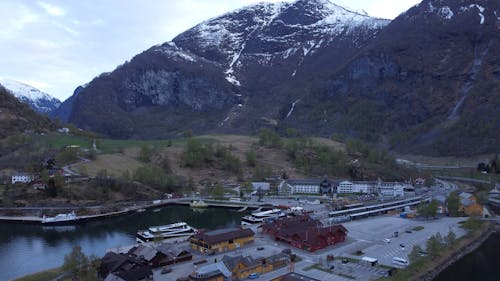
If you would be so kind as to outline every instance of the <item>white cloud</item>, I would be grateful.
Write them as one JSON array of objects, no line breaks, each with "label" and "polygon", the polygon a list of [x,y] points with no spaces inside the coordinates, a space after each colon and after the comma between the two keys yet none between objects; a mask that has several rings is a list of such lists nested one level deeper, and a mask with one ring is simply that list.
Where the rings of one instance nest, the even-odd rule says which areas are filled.
[{"label": "white cloud", "polygon": [[65,11],[60,7],[49,3],[40,1],[39,3],[38,1],[38,5],[44,9],[48,14],[55,16],[61,16],[65,15]]}]

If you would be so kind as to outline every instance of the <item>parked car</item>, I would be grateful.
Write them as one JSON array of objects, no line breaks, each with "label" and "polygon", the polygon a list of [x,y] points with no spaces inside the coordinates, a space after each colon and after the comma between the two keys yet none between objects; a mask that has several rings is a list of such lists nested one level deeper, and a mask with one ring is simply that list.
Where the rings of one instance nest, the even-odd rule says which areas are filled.
[{"label": "parked car", "polygon": [[407,233],[413,233],[411,232],[413,231],[409,230],[404,231]]},{"label": "parked car", "polygon": [[248,278],[249,279],[256,279],[260,276],[259,275],[258,273],[253,273],[249,275]]},{"label": "parked car", "polygon": [[168,267],[165,267],[161,272],[161,274],[166,274],[172,272],[172,268]]},{"label": "parked car", "polygon": [[387,238],[382,240],[384,241],[382,242],[389,243],[391,242],[391,240]]},{"label": "parked car", "polygon": [[264,247],[257,247],[258,252],[259,251],[264,250]]}]

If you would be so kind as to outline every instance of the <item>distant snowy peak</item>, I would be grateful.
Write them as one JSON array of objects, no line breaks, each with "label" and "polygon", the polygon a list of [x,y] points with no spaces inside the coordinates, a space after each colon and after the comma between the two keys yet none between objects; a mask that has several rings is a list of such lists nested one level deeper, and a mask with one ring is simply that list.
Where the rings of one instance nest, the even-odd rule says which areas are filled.
[{"label": "distant snowy peak", "polygon": [[43,113],[48,113],[57,108],[61,103],[61,101],[53,97],[48,94],[37,89],[31,86],[14,80],[6,79],[0,80],[0,84],[10,92],[14,96],[19,100],[23,102],[28,104],[33,110]]}]

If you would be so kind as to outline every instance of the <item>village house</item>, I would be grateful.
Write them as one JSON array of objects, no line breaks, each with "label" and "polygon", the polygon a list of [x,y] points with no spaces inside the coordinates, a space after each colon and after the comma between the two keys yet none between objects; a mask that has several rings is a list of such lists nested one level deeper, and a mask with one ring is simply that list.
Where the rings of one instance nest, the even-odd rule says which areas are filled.
[{"label": "village house", "polygon": [[273,279],[270,281],[320,281],[320,280],[303,275],[298,273],[292,272],[291,272]]},{"label": "village house", "polygon": [[126,254],[120,254],[112,252],[108,252],[101,260],[99,271],[99,275],[106,281],[148,281],[153,280],[153,273],[151,268],[144,259],[139,258]]},{"label": "village house", "polygon": [[223,228],[209,231],[201,231],[193,236],[189,239],[190,245],[192,249],[203,253],[214,253],[237,249],[253,242],[255,233],[250,229],[244,229],[238,226]]},{"label": "village house", "polygon": [[307,215],[303,215],[301,216],[286,218],[282,218],[270,223],[264,223],[262,226],[263,233],[269,234],[277,241],[283,241],[297,248],[311,252],[331,246],[338,243],[344,242],[348,231],[341,225],[323,226],[319,220],[313,219]]},{"label": "village house", "polygon": [[483,207],[478,202],[476,197],[470,193],[463,192],[459,194],[460,203],[459,210],[459,211],[464,213],[469,216],[482,216],[483,214]]},{"label": "village house", "polygon": [[222,261],[220,261],[215,263],[199,267],[199,268],[189,275],[189,280],[194,281],[221,281],[232,280],[232,274],[231,272]]},{"label": "village house", "polygon": [[159,247],[156,249],[165,255],[166,256],[164,264],[167,265],[175,264],[192,260],[193,258],[192,254],[188,250],[184,250],[180,248],[170,245],[169,245],[164,244]]},{"label": "village house", "polygon": [[232,280],[242,280],[247,279],[249,275],[257,273],[258,274],[263,274],[277,269],[286,266],[290,261],[290,256],[285,254],[280,253],[266,258],[261,258],[255,259],[250,256],[243,257],[242,255],[232,257],[227,255],[223,257],[222,261],[228,269],[232,274]]},{"label": "village house", "polygon": [[30,174],[24,173],[16,173],[11,176],[11,182],[12,184],[21,183],[28,183],[32,182],[35,178],[35,176]]}]

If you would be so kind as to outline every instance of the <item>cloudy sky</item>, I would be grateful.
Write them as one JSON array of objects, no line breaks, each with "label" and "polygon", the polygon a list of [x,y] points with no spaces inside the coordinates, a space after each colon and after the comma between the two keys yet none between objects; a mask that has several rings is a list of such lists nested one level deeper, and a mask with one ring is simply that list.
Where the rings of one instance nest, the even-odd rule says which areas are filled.
[{"label": "cloudy sky", "polygon": [[[76,1],[58,0],[0,0],[0,17],[3,21],[0,25],[0,78],[8,78],[24,82],[47,92],[63,100],[71,95],[76,86],[87,83],[94,77],[103,72],[111,71],[118,65],[131,58],[136,54],[154,45],[171,40],[174,36],[202,21],[231,10],[262,1],[256,0],[81,0]],[[353,10],[363,10],[372,16],[392,19],[421,0],[330,0],[333,2]]]}]

